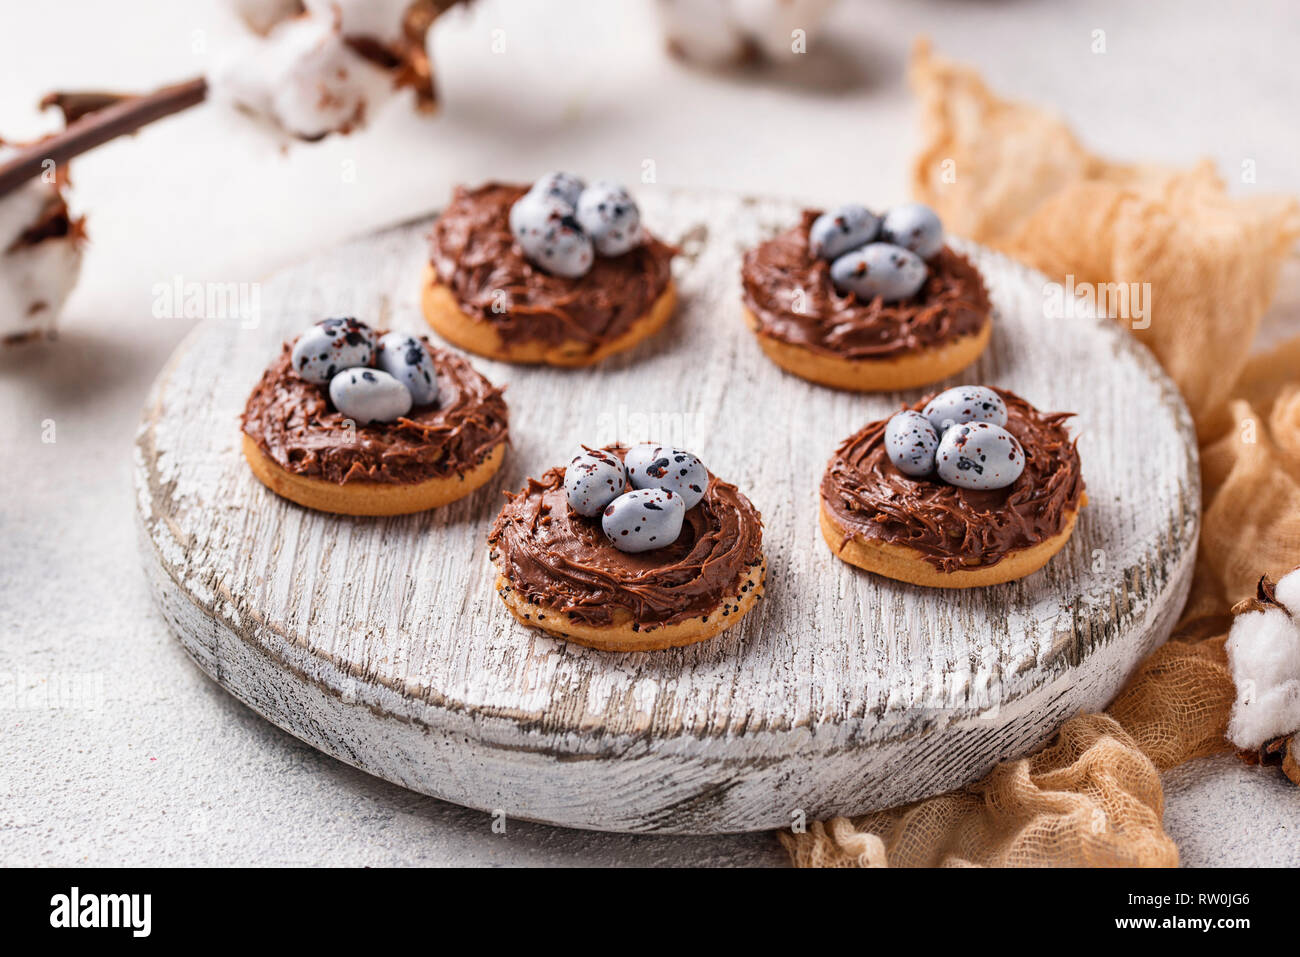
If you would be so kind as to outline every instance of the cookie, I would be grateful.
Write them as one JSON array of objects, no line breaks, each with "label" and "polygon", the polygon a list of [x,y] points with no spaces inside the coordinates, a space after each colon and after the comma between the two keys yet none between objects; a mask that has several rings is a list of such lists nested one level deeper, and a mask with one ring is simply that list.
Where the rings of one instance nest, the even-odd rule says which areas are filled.
[{"label": "cookie", "polygon": [[[503,462],[508,434],[508,412],[501,392],[458,355],[415,340],[424,355],[413,355],[407,337],[375,336],[362,324],[350,347],[345,340],[323,358],[316,344],[323,322],[285,346],[250,394],[242,418],[242,451],[254,475],[274,493],[311,509],[350,515],[397,515],[439,507],[466,496],[490,480]],[[401,348],[400,355],[385,356],[385,349],[356,349],[357,337]],[[399,378],[375,365],[383,360],[403,377]]]},{"label": "cookie", "polygon": [[[459,188],[432,228],[430,259],[422,280],[422,306],[427,321],[448,343],[500,361],[573,367],[590,365],[636,345],[662,329],[675,311],[677,295],[670,271],[674,249],[645,231],[629,194],[613,184],[597,183],[588,188],[569,174],[553,174],[530,186],[492,183],[473,189]],[[576,203],[568,203],[575,187],[582,187]]]},{"label": "cookie", "polygon": [[612,447],[581,452],[568,467],[552,468],[508,498],[489,533],[489,557],[497,571],[496,590],[509,611],[520,623],[576,643],[608,651],[647,651],[690,644],[711,638],[740,621],[762,596],[765,578],[761,519],[756,509],[736,487],[708,473],[707,488],[694,506],[687,509],[664,475],[663,483],[634,489],[625,472],[610,480],[607,459],[622,462],[629,450]]},{"label": "cookie", "polygon": [[[928,384],[949,377],[974,362],[989,344],[992,329],[991,304],[980,273],[968,259],[945,245],[931,220],[910,205],[878,217],[855,205],[829,211],[806,210],[801,223],[747,252],[742,264],[743,316],[767,356],[784,370],[822,385],[854,391],[894,391]],[[901,230],[897,235],[884,229],[891,222]]]},{"label": "cookie", "polygon": [[[972,403],[944,415],[945,428],[936,446],[925,432],[929,422],[922,413],[938,396],[929,396],[892,418],[873,422],[844,441],[829,462],[820,487],[820,529],[833,554],[850,564],[893,579],[928,587],[967,588],[1017,580],[1042,568],[1068,541],[1087,498],[1077,448],[1064,425],[1069,413],[1041,413],[1023,399],[1005,390],[991,390],[1005,407],[1005,426],[973,418],[988,413]],[[959,474],[964,484],[951,483],[943,476]]]}]

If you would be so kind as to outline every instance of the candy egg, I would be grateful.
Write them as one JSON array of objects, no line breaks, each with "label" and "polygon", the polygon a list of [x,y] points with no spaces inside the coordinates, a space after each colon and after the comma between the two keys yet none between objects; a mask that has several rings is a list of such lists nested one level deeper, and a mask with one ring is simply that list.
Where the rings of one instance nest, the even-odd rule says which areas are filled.
[{"label": "candy egg", "polygon": [[686,509],[682,498],[671,490],[660,488],[647,488],[636,490],[620,495],[605,507],[602,517],[602,528],[606,536],[619,550],[627,552],[643,552],[672,544],[680,534]]},{"label": "candy egg", "polygon": [[392,422],[409,411],[412,404],[412,395],[402,383],[384,370],[365,368],[352,368],[338,373],[329,384],[329,396],[336,409],[345,416],[361,424]]},{"label": "candy egg", "polygon": [[952,485],[975,490],[990,490],[1003,488],[1012,484],[1022,473],[1025,466],[1025,453],[1017,439],[1002,426],[986,422],[970,422],[952,427],[942,436],[936,455],[936,466],[939,477]]},{"label": "candy egg", "polygon": [[895,245],[876,242],[853,250],[834,260],[831,266],[831,276],[836,289],[843,294],[853,292],[861,301],[869,301],[879,297],[888,302],[908,299],[918,292],[927,278],[927,269],[921,258],[911,251]]},{"label": "candy egg", "polygon": [[337,318],[322,321],[309,328],[299,337],[292,350],[292,368],[302,379],[321,384],[330,382],[338,372],[350,368],[369,365],[373,358],[375,347],[374,333],[367,325],[353,318]]},{"label": "candy egg", "polygon": [[573,214],[572,207],[559,198],[530,192],[515,203],[510,212],[511,232],[528,259],[552,274],[568,278],[577,278],[588,272],[594,260],[594,250],[590,239],[583,231]]},{"label": "candy egg", "polygon": [[621,255],[639,245],[642,240],[639,209],[635,201],[623,186],[608,182],[598,182],[583,190],[576,204],[576,219],[601,255],[609,257]]},{"label": "candy egg", "polygon": [[572,459],[565,473],[564,485],[568,502],[571,508],[580,515],[591,517],[601,513],[608,504],[624,492],[627,479],[623,464],[615,455],[603,450],[587,450]]},{"label": "candy egg", "polygon": [[573,205],[561,197],[544,192],[529,191],[512,205],[509,215],[509,227],[514,238],[522,244],[525,237],[538,237],[550,228],[552,223],[562,221],[564,217],[573,215]]},{"label": "candy egg", "polygon": [[941,437],[950,426],[971,422],[987,422],[1000,426],[1006,426],[1008,416],[1006,404],[999,394],[990,388],[979,386],[959,386],[937,394],[924,408],[922,414]]},{"label": "candy egg", "polygon": [[929,259],[937,254],[944,246],[944,231],[938,215],[928,206],[918,203],[906,203],[888,210],[883,219],[880,232],[882,240],[905,248],[915,253],[923,259]]},{"label": "candy egg", "polygon": [[873,241],[878,236],[881,220],[863,205],[847,204],[821,214],[814,220],[809,229],[809,251],[814,257],[833,260],[845,253]]},{"label": "candy egg", "polygon": [[630,483],[636,489],[665,488],[674,491],[681,497],[687,509],[692,508],[702,499],[708,487],[709,477],[707,470],[696,456],[683,450],[651,444],[643,444],[634,447],[627,452],[624,462]]},{"label": "candy egg", "polygon": [[402,383],[410,393],[413,404],[418,406],[436,404],[438,397],[437,371],[431,354],[425,344],[416,337],[396,332],[389,332],[379,339],[376,352],[376,365]]},{"label": "candy egg", "polygon": [[889,418],[884,431],[884,444],[888,458],[904,474],[915,477],[926,476],[935,469],[936,451],[939,445],[939,436],[929,419],[920,413],[906,409]]},{"label": "candy egg", "polygon": [[578,176],[562,171],[555,171],[537,179],[531,187],[529,192],[560,199],[571,207],[576,207],[580,195],[585,187],[585,182]]}]

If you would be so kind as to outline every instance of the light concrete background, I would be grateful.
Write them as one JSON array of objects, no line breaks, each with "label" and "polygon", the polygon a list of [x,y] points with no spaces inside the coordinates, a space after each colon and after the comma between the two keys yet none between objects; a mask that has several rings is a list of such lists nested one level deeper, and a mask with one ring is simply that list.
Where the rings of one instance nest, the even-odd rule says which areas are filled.
[{"label": "light concrete background", "polygon": [[[793,67],[756,74],[712,74],[685,68],[664,56],[647,2],[478,2],[438,24],[434,46],[444,109],[435,119],[419,118],[396,102],[362,134],[279,152],[234,120],[205,107],[82,157],[73,166],[75,209],[87,214],[92,245],[57,341],[0,351],[0,458],[6,471],[0,523],[0,864],[783,864],[785,857],[772,835],[669,839],[599,835],[514,823],[495,835],[487,818],[380,782],[314,752],[230,699],[188,662],[150,603],[135,554],[129,450],[146,388],[191,321],[152,319],[153,285],[174,280],[252,281],[329,243],[435,208],[457,181],[530,176],[556,166],[633,181],[652,159],[661,183],[885,204],[904,197],[915,117],[901,75],[913,36],[926,31],[941,51],[977,65],[998,90],[1059,108],[1093,147],[1117,156],[1183,162],[1210,155],[1232,180],[1246,158],[1255,160],[1259,182],[1234,189],[1300,192],[1300,129],[1293,121],[1300,83],[1286,53],[1300,44],[1300,20],[1284,1],[1228,10],[1215,3],[843,0],[828,23],[828,36]],[[19,140],[52,127],[34,102],[50,88],[144,89],[197,74],[235,29],[216,3],[52,1],[6,5],[0,16],[0,135]],[[1166,824],[1189,864],[1300,864],[1300,792],[1277,777],[1224,758],[1195,763],[1168,774]],[[1292,290],[1269,316],[1269,338],[1300,329],[1300,298]],[[1093,30],[1105,30],[1107,53],[1091,53]],[[504,30],[505,53],[490,53],[493,30]],[[41,442],[50,419],[58,441]]]}]

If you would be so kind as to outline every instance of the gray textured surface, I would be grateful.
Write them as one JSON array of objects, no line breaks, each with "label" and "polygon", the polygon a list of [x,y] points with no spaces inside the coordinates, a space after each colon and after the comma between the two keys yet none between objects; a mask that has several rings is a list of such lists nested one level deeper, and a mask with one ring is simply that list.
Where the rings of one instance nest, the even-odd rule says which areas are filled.
[{"label": "gray textured surface", "polygon": [[1178,846],[1183,866],[1227,866],[1260,865],[1300,868],[1300,789],[1286,779],[1276,768],[1249,767],[1231,754],[1196,760],[1163,774],[1166,802],[1165,829]]},{"label": "gray textured surface", "polygon": [[[831,54],[790,83],[708,76],[675,67],[662,56],[641,4],[606,4],[601,18],[565,18],[574,3],[480,0],[473,14],[450,22],[435,44],[446,109],[433,123],[396,107],[368,133],[278,155],[233,124],[201,110],[98,150],[76,164],[74,203],[89,214],[93,245],[58,342],[0,354],[0,458],[31,463],[21,475],[7,474],[0,525],[0,863],[97,863],[781,863],[785,857],[772,838],[621,838],[520,826],[496,838],[484,818],[376,781],[302,746],[219,691],[185,658],[149,601],[135,555],[129,451],[148,385],[191,322],[150,318],[150,286],[173,278],[247,281],[333,242],[433,208],[456,181],[490,175],[518,178],[565,165],[625,178],[652,156],[662,183],[805,195],[816,202],[893,201],[904,197],[914,114],[900,74],[912,36],[928,31],[938,49],[979,67],[997,90],[1058,108],[1094,148],[1118,156],[1182,162],[1207,154],[1231,176],[1245,157],[1257,160],[1259,182],[1233,191],[1300,191],[1300,126],[1286,122],[1300,89],[1282,57],[1300,41],[1300,23],[1289,3],[1256,3],[1245,16],[1208,0],[1167,4],[1088,0],[1069,3],[845,2],[836,13]],[[9,4],[0,42],[10,81],[0,85],[0,134],[24,138],[50,128],[34,102],[50,88],[146,88],[192,74],[204,66],[196,36],[213,52],[230,32],[211,5],[142,0],[106,3]],[[1300,797],[1281,780],[1222,757],[1171,772],[1166,819],[1187,864],[1300,864]],[[102,680],[102,710],[15,705],[13,677],[25,688],[80,674]],[[483,56],[488,29],[508,27],[510,57]],[[832,127],[843,135],[842,149],[827,150],[814,138]],[[1275,309],[1269,327],[1275,338],[1297,327]],[[58,443],[40,443],[41,422],[56,420]],[[1096,29],[1106,30],[1107,54],[1088,51]],[[126,35],[120,26],[134,15],[149,27]],[[52,34],[48,24],[76,19],[79,28]],[[341,185],[343,163],[356,177]]]}]

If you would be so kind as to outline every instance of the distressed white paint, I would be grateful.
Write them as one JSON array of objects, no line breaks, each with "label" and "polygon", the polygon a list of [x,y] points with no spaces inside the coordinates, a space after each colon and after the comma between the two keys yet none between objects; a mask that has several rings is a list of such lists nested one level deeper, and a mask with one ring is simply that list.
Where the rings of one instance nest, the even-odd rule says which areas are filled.
[{"label": "distressed white paint", "polygon": [[[237,452],[237,419],[245,396],[284,338],[325,315],[349,313],[411,331],[423,330],[417,295],[428,223],[405,226],[347,245],[278,275],[262,289],[263,320],[255,329],[209,320],[185,342],[156,382],[138,439],[136,469],[142,552],[159,604],[184,645],[204,670],[257,711],[315,746],[372,773],[447,800],[575,827],[635,831],[721,832],[786,825],[796,808],[814,816],[886,806],[957,786],[1042,742],[1071,713],[1104,705],[1139,658],[1167,635],[1188,588],[1198,527],[1199,490],[1192,428],[1177,393],[1146,351],[1110,320],[1042,318],[1043,278],[982,250],[968,249],[985,272],[998,312],[992,346],[973,370],[950,381],[1004,384],[1045,409],[1072,409],[1091,500],[1069,545],[1045,570],[1019,582],[975,592],[927,591],[870,576],[832,559],[817,531],[815,489],[826,460],[842,436],[920,395],[860,396],[826,390],[781,373],[764,358],[740,319],[738,268],[743,249],[796,219],[790,203],[715,195],[642,192],[648,225],[680,246],[681,310],[664,335],[594,370],[560,371],[473,361],[490,379],[508,385],[513,445],[499,478],[469,499],[430,514],[387,519],[347,519],[309,512],[273,497],[251,475]],[[736,629],[691,649],[619,657],[566,645],[516,625],[495,596],[483,540],[504,489],[514,488],[636,411],[667,415],[714,471],[741,486],[764,514],[768,596]]]}]

